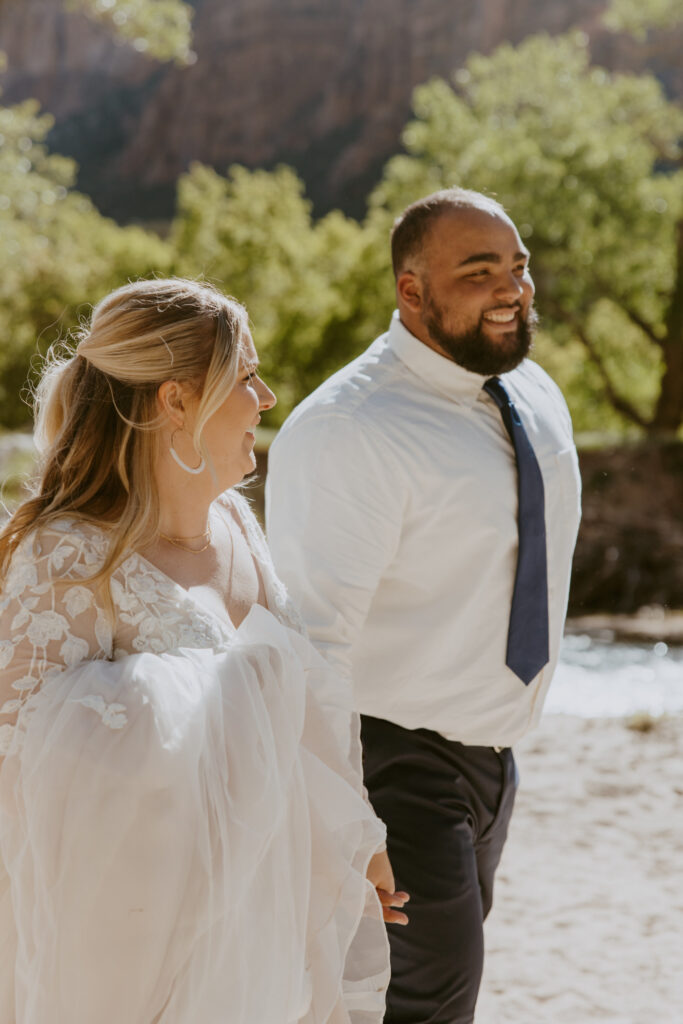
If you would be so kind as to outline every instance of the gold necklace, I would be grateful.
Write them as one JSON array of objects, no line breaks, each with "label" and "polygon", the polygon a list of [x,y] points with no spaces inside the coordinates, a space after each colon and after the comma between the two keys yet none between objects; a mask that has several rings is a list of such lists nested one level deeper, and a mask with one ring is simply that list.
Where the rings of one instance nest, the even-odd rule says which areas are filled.
[{"label": "gold necklace", "polygon": [[[210,525],[209,529],[201,534],[186,538],[174,537],[169,536],[162,533],[159,534],[160,538],[181,549],[190,553],[197,554],[207,550],[212,541],[212,535]],[[197,549],[192,548],[180,542],[186,540],[195,540],[206,536],[207,540],[203,546]]]}]

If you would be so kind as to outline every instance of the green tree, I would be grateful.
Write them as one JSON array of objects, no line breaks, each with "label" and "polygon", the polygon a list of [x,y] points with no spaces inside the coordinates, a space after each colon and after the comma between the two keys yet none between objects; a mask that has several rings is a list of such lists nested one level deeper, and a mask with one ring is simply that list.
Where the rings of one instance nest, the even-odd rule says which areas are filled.
[{"label": "green tree", "polygon": [[303,185],[292,170],[283,166],[272,172],[232,167],[226,178],[206,166],[196,165],[179,182],[177,212],[170,239],[175,251],[175,270],[182,275],[203,275],[246,304],[254,326],[254,336],[265,375],[278,393],[278,405],[269,422],[281,422],[288,411],[323,379],[368,343],[378,318],[378,309],[391,301],[391,284],[383,278],[384,258],[371,234],[356,222],[336,211],[314,223],[310,204],[303,195]]},{"label": "green tree", "polygon": [[391,159],[371,201],[371,219],[380,225],[420,194],[455,183],[497,195],[512,215],[530,247],[544,329],[538,341],[538,357],[565,386],[580,429],[622,428],[630,424],[649,431],[676,431],[683,420],[683,175],[678,166],[683,112],[667,101],[654,77],[610,74],[590,65],[586,37],[579,33],[559,38],[532,37],[516,48],[505,44],[489,57],[475,56],[454,76],[454,86],[437,79],[415,90],[415,119],[407,125],[403,138],[406,153]]},{"label": "green tree", "polygon": [[604,19],[606,24],[615,31],[625,31],[642,40],[646,38],[648,31],[655,29],[667,29],[676,27],[683,22],[683,0],[616,0],[612,0]]},{"label": "green tree", "polygon": [[[132,278],[170,269],[170,248],[156,236],[139,228],[122,228],[100,215],[90,200],[73,189],[77,168],[73,161],[49,152],[44,141],[52,125],[52,117],[41,113],[37,101],[29,100],[12,107],[0,107],[0,346],[0,424],[10,428],[30,422],[30,409],[25,399],[27,374],[33,357],[58,336],[74,326],[82,314],[106,292]],[[117,33],[142,51],[160,59],[190,60],[190,8],[179,0],[66,0],[67,5],[111,25]]]},{"label": "green tree", "polygon": [[0,328],[0,424],[15,427],[30,421],[30,410],[21,397],[32,356],[76,323],[80,315],[105,292],[131,278],[170,267],[170,248],[156,236],[137,227],[122,228],[100,215],[88,198],[74,191],[75,163],[61,156],[48,154],[44,141],[53,121],[48,115],[40,114],[37,102],[30,100],[13,107],[0,107]]},{"label": "green tree", "polygon": [[180,63],[191,63],[196,58],[191,49],[191,23],[194,11],[190,5],[179,0],[65,0],[67,9],[79,11],[109,27],[120,38],[132,44],[134,48],[160,60],[174,60]]}]

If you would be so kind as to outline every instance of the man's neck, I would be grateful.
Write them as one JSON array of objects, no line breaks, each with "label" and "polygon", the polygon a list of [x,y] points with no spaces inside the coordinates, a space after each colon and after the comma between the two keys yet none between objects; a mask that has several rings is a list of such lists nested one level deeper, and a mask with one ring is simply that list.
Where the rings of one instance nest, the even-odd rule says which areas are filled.
[{"label": "man's neck", "polygon": [[452,356],[440,346],[438,342],[433,339],[419,317],[413,316],[410,312],[399,309],[399,316],[402,324],[416,339],[443,357],[452,362],[454,361]]}]

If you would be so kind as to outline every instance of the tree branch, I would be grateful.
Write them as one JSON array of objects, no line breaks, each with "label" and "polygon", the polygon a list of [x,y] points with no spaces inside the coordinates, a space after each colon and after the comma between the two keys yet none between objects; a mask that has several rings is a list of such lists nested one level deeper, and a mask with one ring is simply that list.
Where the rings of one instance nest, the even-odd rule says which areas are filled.
[{"label": "tree branch", "polygon": [[625,304],[622,298],[616,296],[611,286],[596,274],[596,282],[608,298],[620,309],[625,313],[635,326],[636,326],[656,345],[661,348],[663,343],[661,338],[657,337],[651,325],[644,320],[635,310]]},{"label": "tree branch", "polygon": [[555,317],[560,320],[568,321],[579,339],[585,347],[589,356],[599,373],[609,402],[615,410],[643,429],[648,430],[651,425],[628,400],[617,392],[611,379],[604,361],[593,342],[586,333],[579,319],[560,307],[551,300],[549,304]]},{"label": "tree branch", "polygon": [[[618,303],[619,306],[632,322],[635,325],[642,330],[645,335],[661,349],[663,343],[661,338],[657,337],[650,325],[645,321],[632,309],[621,303]],[[618,300],[612,299],[616,302]]]}]

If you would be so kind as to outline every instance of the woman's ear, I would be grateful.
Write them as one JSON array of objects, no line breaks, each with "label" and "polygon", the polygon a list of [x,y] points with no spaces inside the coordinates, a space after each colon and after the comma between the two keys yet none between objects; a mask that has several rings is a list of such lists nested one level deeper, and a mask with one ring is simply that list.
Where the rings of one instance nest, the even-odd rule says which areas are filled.
[{"label": "woman's ear", "polygon": [[159,387],[157,393],[157,402],[160,412],[165,413],[172,425],[179,428],[184,426],[186,418],[186,405],[184,392],[181,384],[173,379],[162,383]]}]

